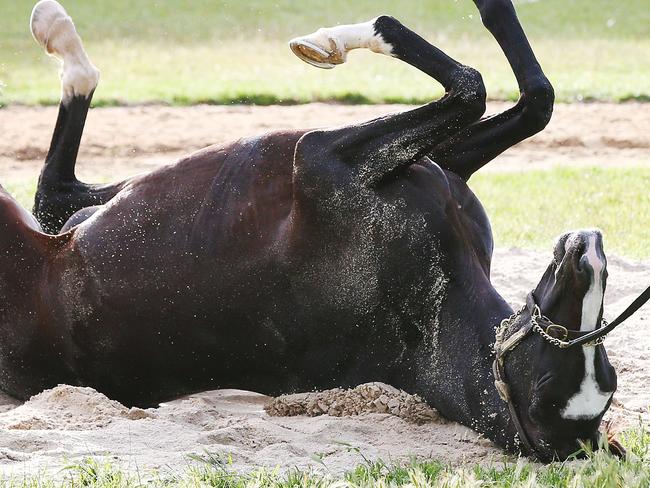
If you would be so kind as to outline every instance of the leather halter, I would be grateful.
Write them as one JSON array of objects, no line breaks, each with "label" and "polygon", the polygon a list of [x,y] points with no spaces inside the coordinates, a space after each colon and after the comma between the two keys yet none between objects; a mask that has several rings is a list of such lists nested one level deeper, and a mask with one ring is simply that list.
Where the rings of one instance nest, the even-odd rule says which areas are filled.
[{"label": "leather halter", "polygon": [[[513,350],[533,332],[537,332],[546,340],[557,347],[564,349],[580,345],[595,346],[601,344],[605,336],[641,308],[650,298],[650,286],[615,319],[611,322],[592,331],[572,331],[563,326],[554,323],[542,314],[532,292],[528,294],[526,304],[517,312],[502,321],[496,332],[497,339],[494,346],[495,357],[492,368],[495,382],[495,386],[501,399],[507,403],[512,421],[516,429],[520,441],[529,453],[541,457],[533,445],[522,423],[505,377],[505,356]],[[501,337],[517,317],[527,309],[531,316],[522,327],[506,339]],[[569,335],[576,337],[567,341]]]}]

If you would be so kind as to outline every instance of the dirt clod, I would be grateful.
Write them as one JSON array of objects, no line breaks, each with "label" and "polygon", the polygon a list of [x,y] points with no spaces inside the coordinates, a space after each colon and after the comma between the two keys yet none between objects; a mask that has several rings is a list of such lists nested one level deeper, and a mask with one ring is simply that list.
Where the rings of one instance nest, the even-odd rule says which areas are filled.
[{"label": "dirt clod", "polygon": [[384,413],[394,415],[412,423],[421,424],[428,422],[441,422],[442,420],[437,411],[428,406],[423,400],[416,396],[382,383],[375,382],[363,384],[352,389],[343,389],[339,388],[317,392],[301,393],[281,396],[273,399],[265,407],[266,412],[272,416],[286,417],[304,415],[313,417],[321,415],[328,415],[336,417],[355,416],[367,413]]}]

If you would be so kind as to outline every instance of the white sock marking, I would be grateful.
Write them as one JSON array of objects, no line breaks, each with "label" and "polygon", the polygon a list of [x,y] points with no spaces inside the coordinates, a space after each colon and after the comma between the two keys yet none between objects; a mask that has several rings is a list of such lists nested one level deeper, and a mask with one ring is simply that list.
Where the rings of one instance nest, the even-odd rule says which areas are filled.
[{"label": "white sock marking", "polygon": [[[582,348],[585,358],[585,375],[577,393],[570,398],[566,406],[560,413],[563,418],[573,420],[590,419],[594,418],[602,413],[613,392],[602,392],[596,380],[595,369],[595,348],[584,346]],[[604,292],[603,285],[603,272],[605,263],[601,260],[596,251],[596,236],[590,236],[585,255],[593,270],[593,279],[583,301],[582,310],[581,331],[595,330],[602,304]]]},{"label": "white sock marking", "polygon": [[375,25],[376,19],[363,23],[348,25],[343,25],[319,30],[316,34],[322,31],[326,35],[337,43],[337,46],[342,46],[344,52],[359,48],[365,48],[377,53],[391,56],[393,48],[390,44],[385,42],[381,35],[375,32]]},{"label": "white sock marking", "polygon": [[[364,48],[380,54],[391,56],[393,49],[392,45],[384,41],[381,35],[375,32],[376,19],[363,23],[322,28],[312,34],[291,40],[289,44],[297,55],[306,61],[321,67],[333,67],[346,61],[347,53],[353,49]],[[314,63],[315,59],[307,60],[296,51],[295,46],[301,44],[307,46],[319,52],[323,59]]]},{"label": "white sock marking", "polygon": [[80,38],[70,17],[59,3],[53,0],[41,0],[33,9],[31,20],[31,29],[34,37],[47,53],[59,59],[62,63],[61,75],[62,89],[62,103],[67,104],[73,96],[88,96],[96,88],[99,78],[99,71],[90,61],[84,49]]}]

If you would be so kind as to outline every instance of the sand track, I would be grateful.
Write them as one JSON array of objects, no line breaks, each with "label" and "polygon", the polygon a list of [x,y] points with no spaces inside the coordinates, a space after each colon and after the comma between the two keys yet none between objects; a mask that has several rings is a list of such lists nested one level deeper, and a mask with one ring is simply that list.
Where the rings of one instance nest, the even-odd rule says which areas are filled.
[{"label": "sand track", "polygon": [[[89,115],[80,152],[79,175],[90,181],[98,177],[122,178],[174,160],[190,152],[205,146],[275,129],[332,126],[357,122],[410,107],[397,105],[355,106],[320,104],[260,107],[246,106],[209,106],[183,107],[145,106],[92,109]],[[650,104],[599,104],[558,104],[551,122],[545,131],[507,152],[486,168],[493,170],[544,168],[557,164],[609,166],[650,165]],[[0,178],[36,177],[46,153],[56,118],[57,107],[39,108],[14,106],[0,110]],[[497,113],[511,105],[502,103],[493,103],[488,106],[488,113]]]}]

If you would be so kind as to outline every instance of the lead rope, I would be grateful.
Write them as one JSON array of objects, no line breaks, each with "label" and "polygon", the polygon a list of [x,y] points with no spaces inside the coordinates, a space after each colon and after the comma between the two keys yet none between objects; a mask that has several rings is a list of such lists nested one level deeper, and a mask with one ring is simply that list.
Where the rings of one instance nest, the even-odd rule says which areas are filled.
[{"label": "lead rope", "polygon": [[[572,331],[561,325],[556,324],[542,314],[531,293],[527,297],[527,305],[531,310],[531,320],[533,324],[533,330],[538,333],[548,342],[557,347],[564,349],[580,345],[593,347],[602,344],[607,334],[634,314],[646,303],[650,300],[650,285],[619,315],[610,324],[602,318],[600,327],[588,332]],[[566,341],[570,333],[576,334],[577,338]],[[548,332],[553,332],[561,335],[561,338],[555,337]],[[541,321],[546,325],[545,329],[538,323]]]},{"label": "lead rope", "polygon": [[[539,334],[544,339],[548,342],[557,347],[563,349],[571,347],[573,345],[573,341],[566,341],[551,335],[546,331],[552,330],[556,331],[558,330],[563,331],[563,336],[568,337],[568,330],[563,326],[554,323],[549,319],[541,314],[539,306],[535,305],[531,317],[531,321],[533,325],[533,330]],[[608,333],[604,333],[594,340],[583,344],[585,347],[594,347],[603,343]],[[595,330],[604,329],[610,324],[603,318],[601,320],[601,327]],[[547,323],[546,330],[540,326],[538,321],[540,319]]]}]

